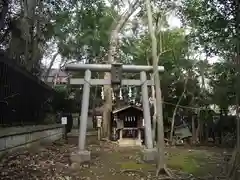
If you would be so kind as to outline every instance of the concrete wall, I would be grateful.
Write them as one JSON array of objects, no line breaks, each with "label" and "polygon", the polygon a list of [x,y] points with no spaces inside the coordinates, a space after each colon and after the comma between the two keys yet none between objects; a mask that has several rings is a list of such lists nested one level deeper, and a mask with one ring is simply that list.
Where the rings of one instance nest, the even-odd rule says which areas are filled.
[{"label": "concrete wall", "polygon": [[[73,121],[74,126],[73,124],[73,129],[71,131],[70,135],[73,136],[78,136],[79,134],[79,132],[77,122],[77,116],[76,119],[73,118],[74,123]],[[92,117],[90,116],[88,117],[87,128],[87,135],[89,135],[89,132],[96,130],[93,128]]]},{"label": "concrete wall", "polygon": [[10,151],[17,148],[28,147],[36,143],[47,142],[52,142],[61,138],[63,134],[63,125],[59,124],[54,124],[56,125],[46,125],[30,126],[22,127],[4,128],[0,129],[0,154],[5,151]]},{"label": "concrete wall", "polygon": [[[73,117],[73,129],[78,129],[78,115],[74,114]],[[88,130],[92,130],[93,128],[92,116],[88,116],[87,128]]]}]

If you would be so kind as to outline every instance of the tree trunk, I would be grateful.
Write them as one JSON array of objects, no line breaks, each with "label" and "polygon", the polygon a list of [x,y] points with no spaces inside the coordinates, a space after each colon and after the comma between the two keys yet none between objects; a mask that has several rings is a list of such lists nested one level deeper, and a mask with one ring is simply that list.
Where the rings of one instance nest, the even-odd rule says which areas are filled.
[{"label": "tree trunk", "polygon": [[196,143],[199,143],[200,142],[200,138],[201,124],[200,113],[200,109],[198,112],[197,121],[198,119],[198,125],[197,126],[195,138],[196,138]]},{"label": "tree trunk", "polygon": [[206,143],[207,145],[209,141],[209,129],[210,129],[208,124],[206,124],[205,131],[205,139],[204,139]]},{"label": "tree trunk", "polygon": [[44,82],[46,83],[51,70],[54,63],[58,55],[58,53],[57,53],[55,54],[54,54],[52,59],[46,72],[44,78]]},{"label": "tree trunk", "polygon": [[153,121],[153,125],[152,129],[153,133],[152,131],[153,136],[152,134],[153,142],[155,145],[156,137],[156,132],[157,120],[157,116],[156,118],[157,114],[156,115],[157,111],[156,102],[155,94],[155,90],[154,86],[151,86],[153,100],[154,102],[153,101],[154,105],[153,103],[154,108]]},{"label": "tree trunk", "polygon": [[173,137],[174,129],[175,119],[179,105],[181,102],[185,94],[188,80],[189,76],[189,71],[186,80],[185,78],[184,89],[177,103],[173,113],[171,124],[170,139],[170,143],[173,143]]},{"label": "tree trunk", "polygon": [[157,43],[155,34],[154,30],[153,25],[152,15],[151,4],[150,0],[145,0],[146,4],[147,13],[148,21],[148,27],[152,42],[152,51],[153,65],[153,69],[154,81],[156,93],[156,106],[157,114],[156,112],[157,122],[157,126],[158,138],[157,147],[158,151],[157,168],[156,175],[159,175],[159,173],[168,173],[165,167],[165,163],[164,142],[164,131],[163,122],[162,103],[162,97],[161,93],[160,80],[158,70],[158,62],[157,47]]},{"label": "tree trunk", "polygon": [[25,63],[28,70],[29,70],[28,66],[29,60],[29,38],[30,40],[29,36],[29,28],[28,13],[27,9],[28,9],[27,1],[23,1],[23,4],[22,2],[24,14],[23,21],[25,22],[24,26],[25,24],[24,30],[28,29],[25,33],[26,33],[25,38],[25,44],[24,53]]},{"label": "tree trunk", "polygon": [[[129,10],[124,13],[116,24],[114,21],[112,31],[110,35],[110,44],[108,54],[108,63],[111,64],[118,61],[115,58],[117,54],[118,39],[118,35],[119,33],[138,6],[138,0],[135,0],[133,4],[131,4]],[[103,134],[102,132],[103,137],[108,139],[110,136],[110,132],[111,128],[110,125],[111,117],[112,105],[112,101],[111,86],[105,84],[104,89],[105,103],[104,107],[103,118]],[[104,79],[109,79],[111,78],[111,74],[108,72],[106,72],[104,76]]]},{"label": "tree trunk", "polygon": [[93,129],[96,129],[97,127],[95,117],[96,112],[97,98],[96,100],[97,96],[97,92],[98,88],[96,85],[95,88],[94,93],[92,97],[93,98],[92,111],[92,117]]},{"label": "tree trunk", "polygon": [[[156,115],[157,109],[156,104],[155,89],[154,85],[152,85],[151,88],[152,97],[154,109],[154,113],[152,119],[153,123],[152,132],[153,143],[155,144],[156,138],[156,128],[157,124],[156,119]],[[148,58],[147,59],[147,64],[150,66],[151,65]],[[154,81],[154,79],[151,73],[150,76],[151,76],[153,81]]]},{"label": "tree trunk", "polygon": [[61,66],[64,61],[65,60],[62,60],[59,65],[58,71],[55,75],[53,85],[52,87],[54,88],[57,84],[57,80],[59,76],[59,74],[61,70]]},{"label": "tree trunk", "polygon": [[195,118],[196,117],[192,116],[192,144],[194,145],[196,142],[196,133],[195,130],[196,132],[195,125]]},{"label": "tree trunk", "polygon": [[[103,115],[103,120],[102,135],[103,137],[108,139],[109,137],[110,139],[110,132],[111,134],[110,127],[111,116],[112,104],[112,99],[111,90],[111,86],[107,85],[105,85],[104,88],[104,99],[105,101]],[[109,79],[111,78],[111,74],[109,73],[105,73],[104,78],[105,79]]]},{"label": "tree trunk", "polygon": [[238,95],[236,95],[236,113],[237,127],[237,149],[240,153],[240,110],[239,112],[240,108],[238,104],[239,99],[238,101]]},{"label": "tree trunk", "polygon": [[[37,66],[38,65],[39,57],[38,59],[39,48],[40,32],[41,34],[40,25],[40,21],[42,10],[42,1],[38,0],[38,4],[37,2],[39,8],[38,8],[39,10],[38,17],[36,16],[35,11],[30,12],[32,16],[32,29],[33,27],[32,34],[32,53],[31,57],[30,68],[33,68]],[[36,33],[34,33],[34,27],[36,24]]]},{"label": "tree trunk", "polygon": [[[239,99],[239,94],[237,89],[236,91],[236,108],[237,126],[237,143],[235,151],[232,156],[232,159],[229,170],[228,169],[228,174],[227,178],[230,180],[235,180],[239,179],[239,173],[240,155],[240,118]],[[239,43],[240,28],[239,23],[240,25],[240,5],[239,0],[235,0],[235,4],[236,10],[235,8],[236,15],[235,20],[236,18],[236,25],[235,23],[236,33],[236,41],[235,39],[236,45],[236,54],[238,65],[239,65],[240,60],[240,41]],[[240,75],[239,77],[240,66],[239,66],[237,68],[238,71],[237,84],[240,84]]]},{"label": "tree trunk", "polygon": [[[30,42],[32,41],[29,39],[34,39],[34,34],[35,16],[35,12],[37,4],[37,0],[24,0],[23,3],[20,3],[23,5],[24,15],[23,19],[26,27],[24,27],[24,30],[26,34],[25,41],[25,50],[24,55],[27,69],[30,71],[32,68],[33,63],[32,60],[32,56],[30,59],[29,52],[30,48],[29,46],[31,42],[32,44],[32,46],[31,50],[33,51],[35,47],[34,42],[35,41]],[[31,27],[31,33],[29,33],[30,25]],[[39,4],[41,4],[43,3],[39,0]],[[30,38],[30,34],[33,37],[31,38]],[[33,52],[32,53],[33,55]]]}]

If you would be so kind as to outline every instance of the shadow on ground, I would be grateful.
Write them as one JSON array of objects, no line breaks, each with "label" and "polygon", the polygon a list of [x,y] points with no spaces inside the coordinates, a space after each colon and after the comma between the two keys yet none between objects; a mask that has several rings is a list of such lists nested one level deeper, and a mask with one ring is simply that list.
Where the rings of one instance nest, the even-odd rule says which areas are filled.
[{"label": "shadow on ground", "polygon": [[[90,136],[87,140],[88,149],[92,152],[92,158],[91,162],[83,164],[80,166],[71,166],[69,155],[76,150],[78,141],[76,137],[70,137],[67,144],[60,141],[50,145],[42,145],[34,148],[22,150],[6,155],[1,159],[0,170],[0,179],[8,180],[13,179],[35,180],[39,179],[44,180],[48,179],[55,180],[73,180],[77,179],[88,180],[146,180],[163,179],[163,177],[154,177],[156,169],[156,165],[152,164],[147,164],[141,161],[141,156],[140,149],[136,148],[120,148],[115,144],[107,142],[101,142],[97,141],[95,136]],[[197,176],[208,177],[217,175],[218,176],[224,172],[224,157],[221,151],[207,150],[191,150],[183,148],[167,148],[166,153],[167,165],[178,178],[176,179],[194,179],[193,176]]]}]

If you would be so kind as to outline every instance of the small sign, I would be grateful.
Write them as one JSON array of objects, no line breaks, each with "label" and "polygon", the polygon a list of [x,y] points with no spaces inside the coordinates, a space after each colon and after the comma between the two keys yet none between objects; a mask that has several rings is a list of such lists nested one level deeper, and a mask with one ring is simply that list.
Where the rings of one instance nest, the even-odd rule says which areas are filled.
[{"label": "small sign", "polygon": [[61,124],[66,125],[67,123],[67,117],[62,117],[61,120]]},{"label": "small sign", "polygon": [[100,128],[102,123],[102,116],[98,116],[96,117],[97,119],[97,127]]}]

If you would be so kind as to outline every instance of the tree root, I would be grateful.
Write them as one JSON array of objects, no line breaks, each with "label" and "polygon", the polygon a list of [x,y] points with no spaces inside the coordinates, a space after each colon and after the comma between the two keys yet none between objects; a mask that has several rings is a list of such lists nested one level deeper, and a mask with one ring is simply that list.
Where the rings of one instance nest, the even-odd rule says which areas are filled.
[{"label": "tree root", "polygon": [[172,180],[172,178],[170,177],[161,177],[163,178],[158,178],[158,180]]},{"label": "tree root", "polygon": [[157,178],[160,174],[164,174],[168,176],[164,179],[176,179],[173,174],[170,170],[171,169],[168,169],[165,165],[163,168],[159,167],[161,168],[158,167],[156,172],[156,176]]},{"label": "tree root", "polygon": [[[127,173],[136,173],[140,175],[141,177],[145,177],[146,176],[145,173],[139,170],[131,169],[127,169],[120,171],[120,174]],[[168,175],[170,174],[167,174],[167,176],[166,177],[158,178],[160,180],[171,180],[176,179],[174,178],[171,176]],[[165,169],[167,170],[167,172],[171,174],[169,171],[170,170]]]},{"label": "tree root", "polygon": [[129,173],[136,173],[143,177],[145,176],[144,172],[140,171],[141,170],[129,169],[124,169],[126,170],[122,170],[121,169],[120,174]]},{"label": "tree root", "polygon": [[229,161],[229,165],[227,177],[228,180],[235,180],[236,178],[239,174],[238,175],[238,170],[240,166],[240,153],[239,149],[236,148],[233,153],[231,160]]}]

